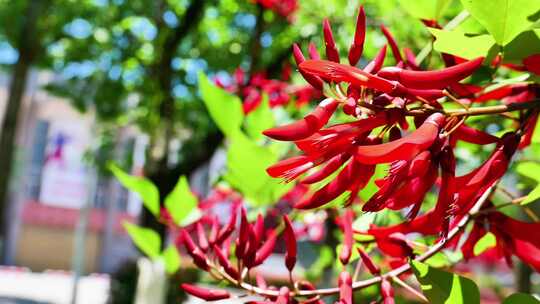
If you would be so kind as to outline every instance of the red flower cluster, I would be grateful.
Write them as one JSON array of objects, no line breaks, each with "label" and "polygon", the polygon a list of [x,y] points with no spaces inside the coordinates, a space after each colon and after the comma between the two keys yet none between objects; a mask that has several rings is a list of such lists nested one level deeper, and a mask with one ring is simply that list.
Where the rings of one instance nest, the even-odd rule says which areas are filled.
[{"label": "red flower cluster", "polygon": [[[387,46],[383,47],[372,61],[362,68],[355,67],[362,56],[365,37],[365,16],[362,6],[358,12],[356,32],[348,53],[348,65],[342,63],[328,19],[323,22],[326,60],[321,60],[315,46],[310,44],[308,49],[310,59],[306,60],[298,45],[293,45],[293,55],[304,78],[312,86],[311,90],[327,97],[304,118],[289,124],[264,131],[265,135],[276,140],[293,142],[302,154],[281,161],[266,169],[269,175],[289,181],[300,180],[294,190],[283,198],[293,200],[295,209],[314,209],[325,205],[347,192],[346,206],[357,202],[358,193],[372,180],[377,165],[390,164],[385,178],[374,181],[379,190],[361,206],[363,211],[375,212],[386,209],[407,211],[407,221],[387,227],[372,226],[366,231],[353,230],[354,208],[341,211],[336,222],[344,234],[339,259],[343,267],[335,288],[318,290],[310,282],[294,281],[292,276],[299,254],[297,241],[302,229],[295,229],[287,214],[276,228],[267,229],[261,214],[252,222],[248,221],[245,209],[241,208],[240,225],[236,224],[237,209],[227,225],[221,226],[215,217],[208,223],[198,223],[191,233],[197,236],[196,244],[187,229],[181,229],[177,242],[183,244],[197,266],[235,285],[263,296],[265,301],[251,303],[298,303],[296,298],[302,297],[304,303],[323,303],[319,296],[332,293],[339,294],[339,304],[353,304],[353,289],[360,287],[347,270],[354,250],[358,251],[361,263],[374,277],[369,284],[379,284],[383,303],[395,303],[391,277],[407,272],[407,258],[415,258],[417,244],[408,238],[410,234],[440,236],[440,248],[457,246],[456,236],[464,235],[463,227],[473,219],[474,226],[461,249],[466,259],[474,256],[473,248],[479,239],[489,231],[497,238],[497,252],[509,261],[513,254],[540,271],[540,238],[528,232],[540,229],[540,224],[517,221],[496,211],[490,203],[485,204],[493,188],[506,172],[517,149],[528,145],[538,116],[538,111],[521,111],[519,117],[510,117],[519,124],[514,132],[508,132],[499,138],[467,125],[464,120],[473,113],[471,105],[497,99],[510,106],[531,101],[539,96],[539,86],[528,84],[509,84],[490,91],[460,82],[475,72],[483,62],[482,57],[467,62],[450,55],[442,56],[447,68],[433,71],[422,70],[411,50],[406,49],[402,52],[386,27],[381,28],[396,62],[394,66],[383,67]],[[260,91],[268,92],[273,106],[288,102],[290,93],[285,85],[258,75],[246,82],[242,70],[235,72],[236,83],[226,88],[244,95],[246,113],[260,102]],[[284,263],[291,276],[291,286],[268,287],[262,278],[257,277],[256,283],[249,282],[249,270],[264,262],[273,250],[281,232],[286,249]],[[454,150],[458,141],[481,145],[494,144],[493,152],[479,167],[461,176],[457,176]],[[355,243],[355,234],[370,235],[379,252],[389,258],[384,264],[376,264],[364,249]],[[186,292],[209,301],[232,297],[227,291],[205,289],[184,283]],[[431,210],[422,211],[425,196],[434,186],[438,188],[437,201]],[[338,108],[351,119],[347,123],[329,124]],[[398,272],[382,275],[381,269],[386,263],[391,268],[401,268]],[[312,193],[306,191],[307,186],[325,181],[324,185]],[[232,263],[229,257],[232,242],[237,263]],[[458,105],[460,109],[444,109],[447,103]],[[534,69],[534,63],[527,66]]]},{"label": "red flower cluster", "polygon": [[262,100],[262,95],[267,94],[269,98],[269,103],[271,107],[283,106],[288,104],[293,99],[298,107],[299,107],[315,99],[320,97],[320,92],[309,86],[296,86],[288,83],[289,77],[288,69],[284,69],[283,80],[268,79],[263,72],[257,73],[249,79],[244,71],[240,67],[234,72],[233,82],[226,85],[218,78],[214,81],[221,87],[232,93],[238,94],[243,100],[243,105],[244,113],[248,114],[259,106]]},{"label": "red flower cluster", "polygon": [[[514,255],[518,257],[537,271],[540,272],[540,234],[536,233],[540,228],[540,223],[529,223],[513,219],[497,211],[492,211],[477,217],[473,228],[461,249],[465,259],[469,259],[475,256],[474,252],[474,248],[476,244],[488,231],[494,234],[496,238],[496,252],[499,257],[504,257],[510,267],[512,264],[511,256]],[[494,206],[491,204],[487,204],[485,210]]]},{"label": "red flower cluster", "polygon": [[[445,182],[454,178],[455,165],[452,149],[456,139],[465,139],[471,133],[492,143],[499,139],[464,125],[453,119],[447,119],[440,113],[421,113],[414,118],[418,129],[404,136],[401,132],[408,129],[407,115],[408,107],[418,101],[435,109],[443,108],[437,99],[448,94],[445,89],[472,74],[481,65],[481,58],[436,71],[419,71],[411,52],[406,52],[408,59],[404,61],[393,38],[383,25],[383,33],[387,37],[397,63],[395,67],[382,67],[386,48],[382,48],[377,57],[363,69],[354,67],[361,57],[365,34],[365,12],[360,8],[357,23],[357,29],[348,57],[351,66],[341,64],[328,20],[323,21],[326,55],[330,61],[320,60],[313,47],[309,47],[312,60],[305,60],[298,47],[294,46],[295,58],[304,77],[314,88],[322,88],[324,83],[345,83],[348,87],[336,86],[332,96],[320,103],[316,109],[302,119],[291,124],[267,130],[263,133],[276,140],[293,141],[304,154],[284,160],[268,168],[268,173],[274,177],[283,177],[289,182],[320,165],[320,169],[302,179],[301,183],[310,184],[318,182],[337,172],[336,177],[310,196],[297,203],[295,207],[301,209],[313,209],[324,205],[346,192],[350,192],[348,204],[353,203],[359,191],[366,186],[373,174],[377,164],[391,163],[389,174],[384,180],[378,181],[380,189],[363,207],[365,211],[376,211],[386,208],[397,210],[410,207],[409,217],[413,219],[418,213],[425,195],[435,183],[439,175],[439,168]],[[448,216],[450,208],[454,203],[453,190],[445,186],[440,195],[441,218]],[[323,128],[340,105],[345,113],[357,119],[352,122],[339,124]],[[372,134],[376,128],[382,128],[378,134]],[[455,128],[455,136],[448,131]]]},{"label": "red flower cluster", "polygon": [[293,14],[298,10],[299,6],[297,0],[252,0],[259,4],[266,9],[271,10],[292,22],[293,19]]}]

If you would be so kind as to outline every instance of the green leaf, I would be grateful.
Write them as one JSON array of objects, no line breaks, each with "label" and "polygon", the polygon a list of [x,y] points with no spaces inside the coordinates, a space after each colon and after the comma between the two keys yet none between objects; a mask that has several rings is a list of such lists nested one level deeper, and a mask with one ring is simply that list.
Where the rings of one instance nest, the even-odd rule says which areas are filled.
[{"label": "green leaf", "polygon": [[[339,244],[338,244],[335,250],[335,254],[336,258],[335,261],[335,265],[339,267],[342,264],[339,258],[340,255],[343,247],[343,244],[341,243]],[[359,251],[354,248],[353,249],[351,252],[350,262],[352,262],[360,258],[360,256],[358,252]]]},{"label": "green leaf", "polygon": [[425,261],[425,265],[426,264],[432,267],[436,267],[436,268],[448,266],[451,264],[449,260],[442,252],[438,252]]},{"label": "green leaf", "polygon": [[263,94],[262,100],[259,106],[252,112],[247,116],[245,121],[246,125],[246,130],[249,136],[254,139],[259,139],[263,137],[262,131],[273,127],[275,123],[273,113],[270,108],[267,94]]},{"label": "green leaf", "polygon": [[533,162],[522,162],[517,165],[516,170],[518,173],[527,177],[535,180],[539,182],[540,182],[540,164]]},{"label": "green leaf", "polygon": [[306,276],[311,280],[314,280],[320,278],[325,269],[332,264],[334,260],[334,256],[332,250],[329,246],[324,246],[320,249],[317,260],[305,270],[307,270]]},{"label": "green leaf", "polygon": [[414,260],[410,263],[416,277],[420,283],[424,294],[430,301],[431,303],[464,304],[473,304],[480,303],[480,296],[479,289],[473,281],[467,278],[431,267],[423,263]]},{"label": "green leaf", "polygon": [[177,272],[180,267],[181,263],[181,259],[177,249],[174,245],[170,245],[163,251],[162,256],[162,258],[164,262],[165,266],[165,268],[168,274],[173,274]]},{"label": "green leaf", "polygon": [[534,129],[533,133],[532,142],[535,143],[540,143],[540,118],[536,123],[535,129]]},{"label": "green leaf", "polygon": [[196,196],[192,193],[189,187],[189,184],[185,176],[181,176],[178,181],[173,190],[165,199],[165,206],[170,213],[175,223],[179,224],[183,226],[190,224],[190,222],[186,222],[186,219],[192,218],[191,214],[195,212],[199,214],[197,206],[198,206],[198,200]]},{"label": "green leaf", "polygon": [[489,52],[495,47],[495,42],[490,35],[469,35],[459,31],[449,31],[431,28],[427,29],[435,36],[436,40],[434,43],[434,49],[438,51],[458,56],[467,59],[473,59],[479,57],[487,57]]},{"label": "green leaf", "polygon": [[522,32],[530,28],[538,19],[538,9],[540,6],[540,0],[490,0],[486,1],[472,0],[461,0],[462,3],[466,10],[470,12],[473,17],[483,25],[494,38],[497,43],[504,46],[511,41]]},{"label": "green leaf", "polygon": [[487,250],[494,247],[496,244],[496,239],[494,235],[490,232],[487,232],[475,245],[473,251],[475,256],[477,256],[481,254]]},{"label": "green leaf", "polygon": [[253,204],[257,206],[262,206],[274,203],[293,185],[290,184],[283,184],[279,179],[275,179],[266,174],[266,168],[275,163],[279,158],[267,147],[262,147],[251,141],[243,133],[239,132],[236,137],[232,140],[227,153],[227,171],[224,178],[232,186],[237,189]]},{"label": "green leaf", "polygon": [[199,73],[199,85],[200,93],[208,111],[213,120],[221,131],[228,137],[233,137],[240,129],[244,117],[241,100],[237,97],[218,87],[210,81],[208,79],[203,73]]},{"label": "green leaf", "polygon": [[514,39],[507,45],[504,48],[504,62],[509,63],[522,64],[522,60],[531,55],[540,53],[540,29],[536,29],[523,32]]},{"label": "green leaf", "polygon": [[155,216],[159,216],[160,207],[159,196],[159,192],[156,186],[152,182],[147,179],[143,177],[132,176],[124,172],[120,168],[113,164],[109,164],[108,168],[115,176],[122,185],[128,189],[138,194],[143,202],[144,206]]},{"label": "green leaf", "polygon": [[370,199],[372,195],[374,195],[379,189],[379,187],[375,184],[375,180],[384,178],[387,175],[389,166],[385,164],[381,164],[381,165],[376,166],[375,172],[374,174],[364,189],[361,190],[359,195],[362,199],[362,200],[366,201]]},{"label": "green leaf", "polygon": [[129,235],[134,243],[144,254],[153,259],[159,257],[160,253],[161,240],[159,235],[154,230],[137,226],[128,222],[124,222],[123,225]]},{"label": "green leaf", "polygon": [[400,5],[410,14],[415,17],[419,19],[432,20],[438,20],[444,12],[452,0],[399,0]]},{"label": "green leaf", "polygon": [[438,268],[451,266],[459,262],[463,259],[463,254],[459,251],[449,251],[445,252],[439,252],[434,255],[425,261],[424,263],[432,267]]},{"label": "green leaf", "polygon": [[536,298],[529,294],[521,293],[514,293],[505,299],[502,304],[536,304],[540,303],[540,301]]},{"label": "green leaf", "polygon": [[372,212],[366,212],[357,217],[353,223],[353,229],[360,231],[367,231],[374,220],[376,216],[376,213]]},{"label": "green leaf", "polygon": [[540,199],[540,184],[539,184],[528,194],[524,201],[521,202],[521,205],[524,205],[529,204],[539,199]]}]

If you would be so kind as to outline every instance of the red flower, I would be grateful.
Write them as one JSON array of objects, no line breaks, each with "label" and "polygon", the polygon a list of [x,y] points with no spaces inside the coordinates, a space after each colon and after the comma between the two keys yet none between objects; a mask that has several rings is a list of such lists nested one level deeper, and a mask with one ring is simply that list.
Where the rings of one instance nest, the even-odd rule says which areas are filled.
[{"label": "red flower", "polygon": [[[488,231],[492,232],[496,238],[496,246],[499,256],[505,257],[506,261],[511,265],[511,255],[515,255],[536,270],[540,272],[540,234],[534,232],[540,231],[540,223],[529,223],[517,220],[498,212],[492,212],[484,216],[477,218],[474,226],[462,248],[463,255],[467,259],[475,256],[473,249],[477,241]],[[493,206],[490,204],[485,207]]]}]

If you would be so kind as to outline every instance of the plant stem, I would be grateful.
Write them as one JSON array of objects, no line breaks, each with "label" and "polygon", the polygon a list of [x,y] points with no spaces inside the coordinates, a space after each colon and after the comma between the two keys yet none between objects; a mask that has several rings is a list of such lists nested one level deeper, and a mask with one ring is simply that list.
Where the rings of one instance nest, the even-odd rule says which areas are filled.
[{"label": "plant stem", "polygon": [[507,105],[502,105],[479,107],[472,108],[466,109],[437,109],[430,107],[423,107],[423,109],[418,109],[407,111],[407,115],[413,116],[424,115],[428,112],[439,112],[451,117],[472,116],[485,115],[498,114],[529,109],[540,109],[540,99],[534,99],[529,101],[520,103],[511,103]]},{"label": "plant stem", "polygon": [[[488,199],[496,186],[498,182],[498,180],[482,194],[470,210],[448,234],[447,238],[443,239],[433,246],[427,251],[421,255],[417,256],[414,260],[421,262],[428,259],[440,251],[452,240],[457,236],[474,217],[478,212],[479,214],[481,208]],[[396,277],[411,270],[410,264],[405,264],[400,267],[386,273],[380,276],[361,281],[353,282],[352,286],[354,290],[358,290],[380,283],[383,279]],[[233,284],[252,292],[256,293],[262,296],[278,296],[278,291],[274,290],[264,289],[257,287],[245,282],[239,282],[231,277],[220,269],[217,269],[227,280]],[[339,288],[334,287],[332,288],[327,288],[311,290],[300,290],[291,292],[290,296],[294,297],[297,296],[305,297],[322,296],[330,295],[339,293]]]},{"label": "plant stem", "polygon": [[423,301],[427,303],[429,303],[429,301],[422,293],[418,291],[408,284],[400,279],[396,276],[395,276],[391,278],[393,279],[392,280],[397,283]]}]

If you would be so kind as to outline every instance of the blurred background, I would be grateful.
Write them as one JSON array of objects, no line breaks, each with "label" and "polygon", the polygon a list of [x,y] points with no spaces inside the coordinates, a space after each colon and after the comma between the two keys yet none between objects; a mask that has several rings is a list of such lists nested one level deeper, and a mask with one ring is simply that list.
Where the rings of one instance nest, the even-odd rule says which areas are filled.
[{"label": "blurred background", "polygon": [[[181,175],[188,176],[193,191],[201,198],[208,196],[214,177],[224,164],[224,152],[220,147],[223,137],[208,115],[197,89],[198,74],[202,72],[224,87],[230,86],[239,67],[247,76],[262,75],[267,79],[290,79],[288,83],[301,87],[305,84],[296,73],[291,54],[291,43],[298,42],[306,51],[308,42],[322,47],[322,18],[330,18],[338,44],[343,52],[352,40],[358,5],[364,3],[369,26],[363,56],[370,59],[387,42],[379,30],[379,24],[386,24],[399,41],[417,53],[431,40],[429,33],[418,19],[412,17],[398,0],[357,1],[289,0],[274,1],[221,0],[0,0],[0,117],[2,124],[0,139],[0,241],[0,303],[134,303],[141,269],[148,267],[136,262],[141,253],[135,248],[121,224],[125,221],[164,230],[142,207],[141,198],[123,188],[107,170],[107,164],[112,161],[129,173],[148,177],[164,195],[170,191]],[[181,303],[185,297],[177,288],[180,281],[195,281],[196,270],[183,269],[171,278],[166,303]],[[448,7],[439,19],[448,21],[462,10],[459,1],[446,1]],[[475,24],[464,21],[460,27],[474,29]],[[248,93],[236,92],[244,99]]]}]

